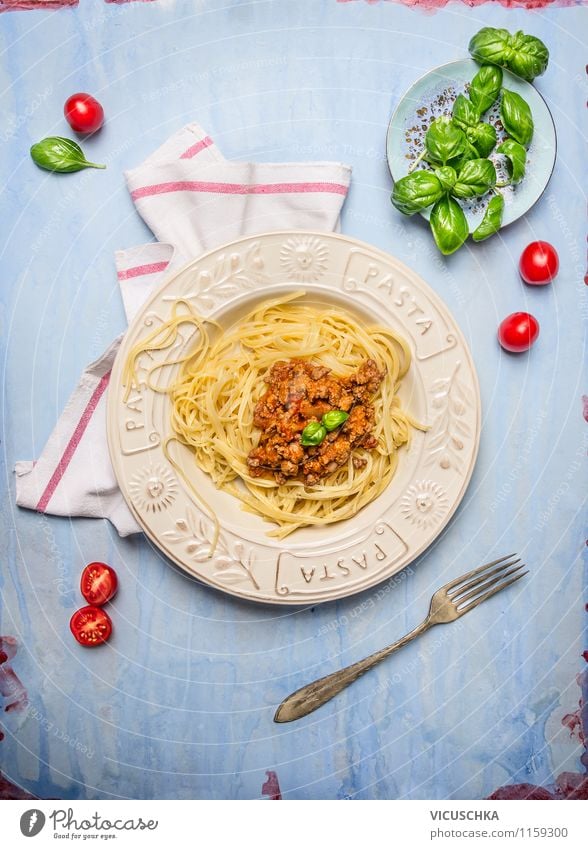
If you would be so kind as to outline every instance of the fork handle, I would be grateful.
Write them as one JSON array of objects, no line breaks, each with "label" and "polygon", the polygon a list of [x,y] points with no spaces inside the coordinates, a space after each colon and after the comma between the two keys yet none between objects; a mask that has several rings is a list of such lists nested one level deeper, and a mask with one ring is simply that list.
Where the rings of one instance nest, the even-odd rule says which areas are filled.
[{"label": "fork handle", "polygon": [[302,687],[286,698],[279,706],[274,717],[274,721],[280,723],[293,721],[309,714],[330,700],[344,689],[393,653],[426,631],[433,624],[428,617],[424,622],[391,645],[378,651],[364,659]]}]

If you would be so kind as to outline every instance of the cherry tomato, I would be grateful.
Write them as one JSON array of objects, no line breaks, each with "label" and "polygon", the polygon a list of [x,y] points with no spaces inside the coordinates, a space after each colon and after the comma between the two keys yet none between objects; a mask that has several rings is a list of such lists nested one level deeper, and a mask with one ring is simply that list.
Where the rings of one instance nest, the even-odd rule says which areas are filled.
[{"label": "cherry tomato", "polygon": [[74,637],[81,645],[89,647],[100,645],[108,640],[112,632],[112,623],[107,613],[101,608],[91,605],[80,608],[74,613],[70,621],[70,629]]},{"label": "cherry tomato", "polygon": [[64,112],[66,119],[73,130],[80,133],[92,133],[98,130],[102,126],[104,119],[104,112],[100,103],[93,97],[86,93],[81,92],[71,95],[64,104]]},{"label": "cherry tomato", "polygon": [[535,318],[531,314],[524,312],[517,312],[511,314],[504,319],[499,326],[498,333],[498,338],[501,346],[509,352],[518,353],[526,351],[533,345],[539,334],[539,324]]},{"label": "cherry tomato", "polygon": [[80,585],[82,594],[88,603],[92,605],[102,606],[112,599],[117,591],[118,581],[116,573],[111,567],[104,563],[100,562],[92,562],[86,566],[82,573]]},{"label": "cherry tomato", "polygon": [[520,257],[519,266],[520,275],[525,282],[532,285],[544,285],[550,283],[557,275],[559,268],[559,258],[556,250],[550,243],[543,241],[536,241],[531,243],[525,248]]}]

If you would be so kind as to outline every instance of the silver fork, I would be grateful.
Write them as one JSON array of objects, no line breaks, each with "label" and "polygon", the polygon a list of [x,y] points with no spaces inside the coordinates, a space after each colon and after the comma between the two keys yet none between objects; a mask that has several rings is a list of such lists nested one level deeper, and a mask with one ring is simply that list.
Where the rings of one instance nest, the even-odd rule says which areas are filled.
[{"label": "silver fork", "polygon": [[274,722],[283,723],[298,719],[312,712],[327,702],[360,677],[393,653],[435,625],[455,621],[497,593],[511,585],[529,572],[520,572],[525,566],[515,554],[510,554],[479,567],[446,584],[436,591],[432,597],[429,612],[425,620],[409,633],[391,645],[353,664],[303,687],[291,694],[279,706],[274,717]]}]

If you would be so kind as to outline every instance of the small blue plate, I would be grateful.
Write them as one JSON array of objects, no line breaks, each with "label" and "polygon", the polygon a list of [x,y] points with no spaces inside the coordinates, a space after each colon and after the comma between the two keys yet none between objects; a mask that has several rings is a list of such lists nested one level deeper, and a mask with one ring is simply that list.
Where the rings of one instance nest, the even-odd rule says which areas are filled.
[{"label": "small blue plate", "polygon": [[[425,133],[432,120],[442,115],[450,115],[454,101],[458,94],[467,94],[467,85],[481,67],[472,59],[464,59],[438,67],[419,79],[402,98],[390,122],[387,135],[387,160],[393,180],[397,180],[406,175],[412,162],[423,150]],[[520,94],[530,105],[535,127],[533,138],[528,151],[525,177],[517,186],[501,189],[505,202],[502,226],[512,223],[527,212],[543,194],[553,172],[557,148],[556,132],[552,116],[546,102],[534,86],[504,70],[503,86]],[[481,222],[487,203],[487,198],[460,201],[468,220],[471,234]],[[482,118],[497,126],[498,145],[506,136],[499,122],[498,102]],[[508,179],[505,158],[493,152],[490,157],[496,166],[499,182]],[[431,208],[420,213],[428,220]]]}]

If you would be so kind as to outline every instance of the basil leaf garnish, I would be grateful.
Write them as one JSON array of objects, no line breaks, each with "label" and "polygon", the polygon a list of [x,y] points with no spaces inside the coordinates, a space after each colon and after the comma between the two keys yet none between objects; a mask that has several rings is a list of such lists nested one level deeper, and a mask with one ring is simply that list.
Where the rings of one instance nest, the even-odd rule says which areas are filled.
[{"label": "basil leaf garnish", "polygon": [[446,195],[434,204],[429,222],[437,246],[443,255],[450,255],[460,248],[467,238],[469,230],[467,220],[461,206],[452,198]]},{"label": "basil leaf garnish", "polygon": [[431,171],[416,171],[398,180],[395,184],[391,197],[392,204],[403,213],[407,215],[412,215],[426,208],[436,202],[443,195],[443,189],[439,180]]},{"label": "basil leaf garnish", "polygon": [[332,432],[344,423],[349,418],[349,414],[347,412],[340,410],[331,410],[323,415],[321,421],[327,432]]},{"label": "basil leaf garnish", "polygon": [[513,139],[507,139],[496,148],[496,152],[507,156],[507,165],[512,183],[515,184],[521,181],[525,175],[526,163],[526,151],[525,147]]},{"label": "basil leaf garnish", "polygon": [[302,445],[307,447],[320,445],[323,441],[327,432],[326,428],[318,421],[313,421],[306,425],[301,434],[300,441]]},{"label": "basil leaf garnish", "polygon": [[453,195],[460,198],[469,198],[482,196],[491,188],[496,184],[496,171],[493,163],[488,159],[477,158],[466,162],[458,175],[458,179],[452,191]]},{"label": "basil leaf garnish", "polygon": [[470,86],[469,95],[471,101],[480,114],[486,112],[498,97],[502,85],[503,75],[501,68],[493,65],[483,65],[473,79]]},{"label": "basil leaf garnish", "polygon": [[65,173],[74,172],[89,167],[103,169],[107,166],[90,162],[86,159],[80,146],[72,140],[62,137],[48,137],[33,145],[30,149],[30,154],[34,162],[40,167],[50,171]]},{"label": "basil leaf garnish", "polygon": [[485,212],[483,219],[472,235],[473,240],[477,242],[482,241],[495,233],[500,229],[502,221],[504,206],[504,198],[499,194],[491,198]]}]

